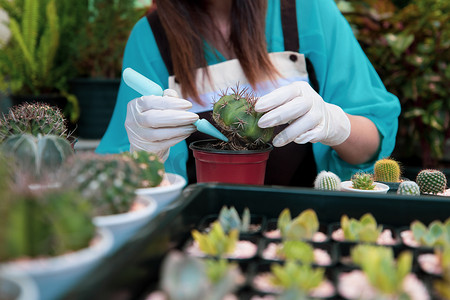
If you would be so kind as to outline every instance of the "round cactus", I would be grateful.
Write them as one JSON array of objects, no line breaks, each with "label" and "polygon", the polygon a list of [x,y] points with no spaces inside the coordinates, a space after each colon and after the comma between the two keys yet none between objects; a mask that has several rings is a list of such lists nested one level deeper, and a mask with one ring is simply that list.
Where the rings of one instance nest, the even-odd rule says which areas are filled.
[{"label": "round cactus", "polygon": [[398,188],[397,190],[397,194],[406,195],[420,195],[420,189],[416,182],[412,181],[405,181],[400,183]]},{"label": "round cactus", "polygon": [[354,174],[351,179],[352,183],[352,187],[355,189],[366,190],[373,190],[375,186],[374,184],[373,175],[368,173],[361,172],[357,172],[359,173]]},{"label": "round cactus", "polygon": [[226,90],[217,102],[214,103],[213,112],[213,118],[220,128],[230,141],[231,148],[236,150],[249,149],[256,149],[271,140],[273,136],[273,128],[260,128],[257,124],[263,114],[256,112],[254,108],[257,98],[246,89],[240,89],[238,85],[229,95]]},{"label": "round cactus", "polygon": [[416,181],[422,193],[431,194],[436,194],[445,192],[447,184],[447,180],[444,173],[438,170],[432,169],[425,169],[420,171],[416,178]]},{"label": "round cactus", "polygon": [[141,175],[140,186],[141,188],[156,187],[162,182],[165,172],[164,164],[161,160],[156,154],[143,151],[136,151],[132,152],[124,152],[123,155],[130,157],[136,162],[140,170],[141,170],[140,175]]},{"label": "round cactus", "polygon": [[56,256],[88,247],[95,234],[96,229],[92,221],[90,203],[77,192],[72,190],[45,190],[38,193],[32,193],[28,191],[18,194],[11,194],[2,200],[3,205],[0,206],[0,248],[0,261],[7,261],[27,257],[45,257]]},{"label": "round cactus", "polygon": [[374,181],[389,182],[399,182],[401,173],[400,166],[397,161],[394,160],[390,158],[386,158],[379,160],[375,163],[374,168]]},{"label": "round cactus", "polygon": [[67,123],[65,118],[59,108],[42,103],[25,103],[11,107],[8,113],[0,118],[0,143],[4,141],[8,136],[26,133],[36,136],[39,134],[45,135],[50,134],[65,137],[68,135]]},{"label": "round cactus", "polygon": [[3,152],[14,157],[20,171],[30,175],[31,177],[36,179],[45,176],[51,176],[58,170],[68,157],[73,156],[73,150],[69,142],[64,138],[54,135],[39,135],[36,137],[30,134],[20,134],[10,136],[0,145]]},{"label": "round cactus", "polygon": [[315,189],[324,190],[340,190],[341,181],[339,177],[335,174],[331,172],[327,171],[321,171],[317,176],[314,183],[314,187]]},{"label": "round cactus", "polygon": [[82,195],[91,201],[93,206],[95,216],[117,214],[129,211],[136,197],[135,190],[139,188],[140,180],[140,172],[136,163],[129,157],[117,154],[115,155],[100,155],[88,152],[74,155],[63,168],[62,176],[64,176],[62,181],[64,186],[72,187],[80,191]]}]

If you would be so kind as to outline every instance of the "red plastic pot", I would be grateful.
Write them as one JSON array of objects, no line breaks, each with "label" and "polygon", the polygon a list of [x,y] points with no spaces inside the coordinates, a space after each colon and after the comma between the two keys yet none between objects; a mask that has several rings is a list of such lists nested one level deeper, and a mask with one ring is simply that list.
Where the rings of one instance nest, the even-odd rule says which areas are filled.
[{"label": "red plastic pot", "polygon": [[192,149],[195,160],[196,168],[197,182],[212,182],[263,185],[265,176],[266,163],[273,146],[268,143],[266,148],[261,150],[249,150],[241,151],[212,149],[205,146],[216,140],[202,140],[190,143],[189,148]]}]

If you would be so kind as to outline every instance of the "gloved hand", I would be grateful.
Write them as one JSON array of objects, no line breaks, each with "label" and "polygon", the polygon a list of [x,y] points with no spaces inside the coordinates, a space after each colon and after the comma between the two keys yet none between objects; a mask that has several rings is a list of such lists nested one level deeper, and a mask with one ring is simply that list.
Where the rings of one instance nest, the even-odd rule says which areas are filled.
[{"label": "gloved hand", "polygon": [[156,154],[165,162],[169,154],[169,148],[188,137],[191,134],[196,131],[196,127],[192,124],[200,117],[197,114],[186,111],[193,106],[189,101],[178,98],[178,94],[174,90],[166,89],[163,96],[144,96],[135,99],[129,102],[127,108],[127,113],[125,122],[125,126],[130,144],[130,151],[144,150],[148,152],[152,152]]},{"label": "gloved hand", "polygon": [[277,147],[283,146],[293,141],[296,143],[303,144],[309,142],[315,143],[320,142],[326,145],[333,146],[343,143],[349,137],[351,128],[349,119],[342,109],[335,105],[325,102],[319,94],[317,94],[307,82],[299,81],[277,89],[259,99],[255,106],[255,110],[259,112],[268,112],[259,119],[258,125],[262,128],[271,127],[287,123],[290,124],[273,139],[273,145]]}]

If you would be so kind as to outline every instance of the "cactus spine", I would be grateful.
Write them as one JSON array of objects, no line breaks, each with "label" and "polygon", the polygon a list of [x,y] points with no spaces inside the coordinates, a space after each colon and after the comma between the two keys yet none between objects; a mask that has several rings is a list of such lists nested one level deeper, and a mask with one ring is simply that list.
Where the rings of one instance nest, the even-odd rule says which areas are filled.
[{"label": "cactus spine", "polygon": [[405,182],[401,182],[397,190],[397,194],[406,195],[420,195],[420,189],[416,182],[412,181],[403,181]]},{"label": "cactus spine", "polygon": [[374,168],[374,181],[391,182],[399,182],[401,173],[400,166],[397,161],[394,160],[390,158],[386,158],[379,160],[375,163]]},{"label": "cactus spine", "polygon": [[447,180],[444,173],[438,170],[432,169],[425,169],[420,171],[416,178],[416,181],[422,193],[433,194],[443,193],[445,191],[447,184]]},{"label": "cactus spine", "polygon": [[51,134],[67,138],[68,134],[67,130],[66,120],[59,108],[42,103],[24,103],[24,104],[13,106],[6,115],[2,115],[0,119],[0,143],[4,141],[8,136],[26,133],[36,136],[40,134],[44,135]]},{"label": "cactus spine", "polygon": [[339,177],[335,174],[333,172],[325,171],[321,171],[317,176],[314,183],[314,187],[315,189],[324,190],[340,190],[341,181]]},{"label": "cactus spine", "polygon": [[90,205],[79,193],[71,190],[53,190],[42,193],[29,193],[15,194],[3,199],[4,205],[0,205],[0,244],[0,261],[8,261],[25,257],[55,256],[87,247],[95,234],[95,227],[92,221]]},{"label": "cactus spine", "polygon": [[54,135],[45,135],[43,136],[40,134],[36,137],[30,134],[20,134],[16,135],[10,136],[1,144],[1,148],[5,153],[14,157],[20,170],[28,174],[33,178],[40,178],[47,175],[52,175],[60,168],[67,158],[73,155],[73,150],[69,142],[64,138]]},{"label": "cactus spine", "polygon": [[373,190],[375,186],[373,183],[374,183],[373,176],[370,174],[362,172],[357,172],[359,173],[354,174],[351,179],[353,188],[355,189],[366,190]]},{"label": "cactus spine", "polygon": [[116,214],[121,213],[128,212],[136,197],[135,191],[139,187],[140,181],[140,173],[137,164],[129,157],[121,155],[100,155],[92,153],[82,153],[72,157],[64,167],[63,175],[66,176],[63,182],[63,186],[73,187],[81,192],[83,196],[90,200],[93,206],[95,216]]},{"label": "cactus spine", "polygon": [[156,154],[143,151],[135,151],[131,153],[129,152],[124,152],[123,155],[130,157],[136,162],[140,170],[140,187],[143,188],[156,187],[162,182],[165,172],[164,164]]},{"label": "cactus spine", "polygon": [[240,89],[238,85],[237,87],[231,89],[232,93],[227,95],[227,90],[223,93],[218,101],[214,103],[213,112],[213,119],[223,131],[230,141],[229,145],[233,150],[253,149],[257,149],[272,139],[273,135],[273,128],[262,129],[257,124],[263,114],[255,111],[254,107],[257,100],[254,94],[245,89]]}]

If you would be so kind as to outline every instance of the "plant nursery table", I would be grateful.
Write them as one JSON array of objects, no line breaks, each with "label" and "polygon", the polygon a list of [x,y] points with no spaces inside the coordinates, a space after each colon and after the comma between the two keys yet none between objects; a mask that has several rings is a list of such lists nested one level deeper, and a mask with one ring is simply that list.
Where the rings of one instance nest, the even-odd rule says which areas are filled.
[{"label": "plant nursery table", "polygon": [[[324,191],[302,188],[205,183],[187,186],[179,197],[165,206],[159,208],[154,218],[140,230],[123,246],[106,258],[103,263],[66,295],[65,299],[143,299],[152,291],[158,288],[161,262],[170,249],[181,249],[191,237],[191,232],[205,216],[218,213],[224,205],[233,206],[240,212],[247,206],[253,214],[264,215],[266,219],[277,218],[284,208],[289,208],[293,217],[308,208],[315,210],[322,227],[340,221],[341,216],[345,214],[354,218],[359,218],[366,213],[371,213],[380,224],[391,226],[395,229],[409,226],[411,222],[418,219],[426,225],[435,220],[445,221],[450,215],[450,198],[437,196],[409,196],[392,193],[382,194],[365,194],[352,192]],[[241,299],[247,298],[244,287]]]}]

